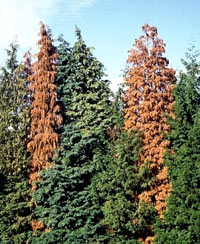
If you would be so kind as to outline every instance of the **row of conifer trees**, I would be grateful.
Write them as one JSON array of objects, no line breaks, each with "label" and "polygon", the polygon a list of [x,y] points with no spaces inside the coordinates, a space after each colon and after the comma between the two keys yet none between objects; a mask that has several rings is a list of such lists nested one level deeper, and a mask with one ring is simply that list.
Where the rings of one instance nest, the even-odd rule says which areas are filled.
[{"label": "row of conifer trees", "polygon": [[1,68],[0,81],[0,244],[56,244],[90,244],[94,243],[123,244],[151,243],[160,244],[193,244],[200,243],[200,93],[200,64],[198,60],[198,53],[193,47],[189,49],[183,64],[185,70],[175,77],[175,71],[168,67],[168,60],[163,56],[165,52],[165,44],[158,36],[157,29],[148,25],[142,27],[143,35],[135,40],[128,56],[123,85],[114,96],[109,88],[109,81],[105,79],[104,68],[83,41],[80,29],[76,29],[77,40],[72,48],[61,35],[54,46],[50,29],[41,22],[38,46],[39,50],[34,59],[28,51],[21,63],[17,61],[18,44],[12,43],[7,51],[7,58],[5,66]]}]

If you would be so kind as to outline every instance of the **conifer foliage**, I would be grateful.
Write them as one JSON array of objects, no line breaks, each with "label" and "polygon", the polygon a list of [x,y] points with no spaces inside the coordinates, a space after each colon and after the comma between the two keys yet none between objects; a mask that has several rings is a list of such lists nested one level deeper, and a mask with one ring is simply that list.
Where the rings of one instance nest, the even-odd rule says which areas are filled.
[{"label": "conifer foliage", "polygon": [[169,123],[172,129],[169,135],[169,139],[172,145],[173,154],[168,153],[166,156],[166,163],[168,167],[170,181],[172,185],[172,191],[167,202],[167,210],[164,214],[164,220],[158,220],[155,227],[156,234],[155,243],[158,244],[164,243],[169,244],[173,243],[182,244],[180,243],[192,244],[200,242],[200,187],[200,169],[199,165],[200,155],[199,137],[200,133],[200,95],[199,91],[200,81],[200,65],[197,59],[198,57],[198,52],[194,51],[194,47],[192,47],[187,54],[187,60],[182,61],[186,71],[180,73],[180,79],[174,94],[176,103],[175,104],[175,115],[174,119],[169,119]]},{"label": "conifer foliage", "polygon": [[23,173],[27,174],[28,162],[28,155],[26,151],[25,144],[24,140],[26,139],[27,128],[29,120],[29,110],[26,98],[27,86],[26,88],[25,72],[23,64],[18,65],[17,58],[17,51],[18,47],[16,43],[12,43],[9,50],[7,50],[7,56],[6,67],[1,67],[0,86],[0,136],[1,134],[0,141],[0,169],[3,174],[8,175],[18,175],[19,173],[23,174]]},{"label": "conifer foliage", "polygon": [[34,198],[37,204],[36,214],[46,225],[50,231],[42,234],[36,238],[36,243],[43,243],[44,239],[48,243],[59,243],[62,239],[62,243],[69,243],[73,244],[86,243],[97,243],[103,231],[99,222],[100,208],[98,200],[92,192],[92,181],[96,171],[94,160],[95,149],[102,145],[104,136],[109,122],[110,104],[109,97],[110,93],[108,81],[102,79],[103,74],[103,66],[93,55],[90,49],[86,45],[83,40],[79,28],[75,31],[78,39],[71,50],[63,38],[58,48],[59,54],[58,69],[56,83],[58,84],[59,98],[59,102],[63,105],[62,110],[64,121],[63,133],[61,135],[61,146],[57,154],[56,165],[41,173],[43,181],[37,183],[37,188],[34,194]]},{"label": "conifer foliage", "polygon": [[60,244],[140,244],[193,244],[200,243],[200,65],[198,58],[200,53],[191,48],[183,61],[185,71],[179,73],[179,79],[176,85],[175,71],[168,67],[168,60],[164,57],[165,43],[158,37],[157,28],[146,24],[142,27],[143,35],[134,41],[133,47],[129,52],[125,76],[124,89],[120,88],[113,101],[108,80],[104,79],[104,67],[94,56],[91,49],[84,42],[80,30],[76,28],[77,40],[72,48],[60,35],[58,48],[54,46],[50,29],[41,22],[38,45],[39,51],[35,56],[36,60],[32,65],[29,51],[25,56],[25,62],[17,63],[18,45],[14,42],[8,47],[6,65],[0,68],[0,244]]},{"label": "conifer foliage", "polygon": [[124,112],[123,111],[123,90],[120,88],[115,96],[112,108],[112,122],[108,130],[109,136],[106,141],[106,146],[104,150],[98,150],[98,155],[96,152],[96,164],[101,168],[100,172],[96,176],[93,182],[93,186],[98,196],[103,215],[101,223],[106,230],[107,240],[109,244],[122,244],[129,243],[138,244],[140,239],[147,235],[150,231],[151,234],[150,224],[155,221],[156,211],[149,203],[138,203],[138,196],[142,191],[142,181],[145,171],[138,172],[138,165],[139,155],[141,152],[141,145],[138,132],[134,131],[128,132],[124,130],[123,119]]},{"label": "conifer foliage", "polygon": [[139,165],[140,167],[146,163],[155,179],[152,183],[150,188],[141,193],[139,199],[153,203],[153,204],[161,217],[162,213],[166,206],[165,200],[170,191],[170,185],[167,176],[167,169],[163,164],[163,158],[165,150],[170,143],[163,138],[163,133],[168,133],[170,128],[166,122],[165,114],[166,115],[172,116],[173,99],[172,92],[173,84],[175,80],[175,71],[168,67],[168,60],[162,55],[165,51],[165,45],[162,39],[159,39],[156,27],[151,27],[148,25],[144,25],[142,29],[144,33],[140,38],[135,40],[133,47],[129,52],[129,56],[127,61],[129,65],[126,75],[125,82],[128,88],[125,95],[126,108],[125,109],[125,129],[128,130],[138,129],[142,134],[142,146],[143,150],[140,156]]},{"label": "conifer foliage", "polygon": [[31,232],[31,227],[30,223],[31,215],[31,209],[28,179],[28,174],[30,170],[29,157],[26,148],[26,143],[27,129],[29,121],[29,111],[26,97],[27,91],[25,64],[18,64],[17,59],[17,54],[18,46],[16,43],[12,43],[7,51],[7,59],[5,67],[1,67],[0,82],[0,187],[0,243],[5,244],[11,244],[26,243],[27,239]]},{"label": "conifer foliage", "polygon": [[[98,154],[97,162],[104,168],[97,176],[94,188],[96,188],[100,199],[103,216],[101,222],[107,232],[109,243],[126,243],[130,240],[130,243],[139,243],[138,239],[141,229],[145,229],[145,221],[139,223],[137,209],[138,207],[136,199],[137,195],[136,192],[140,190],[139,177],[137,173],[137,162],[140,146],[137,135],[133,133],[129,133],[119,129],[115,134],[115,140],[107,144],[106,151],[104,150],[102,155]],[[133,224],[133,218],[135,222]]]},{"label": "conifer foliage", "polygon": [[36,56],[37,60],[34,64],[32,64],[30,77],[29,75],[28,80],[30,84],[29,88],[32,94],[31,115],[31,122],[28,149],[32,156],[32,170],[30,176],[30,181],[34,191],[34,182],[39,179],[38,174],[42,169],[50,167],[52,163],[52,158],[54,155],[54,150],[57,148],[59,139],[58,135],[55,132],[55,128],[60,125],[62,120],[59,114],[59,107],[56,103],[56,99],[57,95],[56,90],[56,86],[54,83],[56,72],[56,63],[58,56],[55,48],[52,43],[52,39],[50,31],[43,23],[41,23],[40,30],[40,39],[38,42],[39,52]]}]

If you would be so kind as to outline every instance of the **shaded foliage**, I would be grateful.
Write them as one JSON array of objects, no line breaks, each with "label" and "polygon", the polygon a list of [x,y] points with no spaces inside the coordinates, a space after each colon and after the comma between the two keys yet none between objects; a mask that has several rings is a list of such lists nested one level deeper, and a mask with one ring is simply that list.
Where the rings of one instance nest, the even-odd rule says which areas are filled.
[{"label": "shaded foliage", "polygon": [[172,145],[173,153],[167,153],[166,158],[166,164],[169,169],[169,176],[172,186],[172,191],[167,203],[167,209],[162,220],[158,220],[155,227],[156,233],[155,243],[186,243],[188,244],[200,242],[200,225],[199,216],[200,206],[199,175],[200,177],[199,162],[200,158],[199,137],[200,119],[199,121],[200,103],[199,85],[200,83],[200,66],[198,60],[198,52],[195,51],[193,46],[186,55],[187,59],[183,61],[186,71],[180,73],[180,80],[174,93],[175,97],[175,119],[169,119],[169,123],[172,129],[171,133],[168,135]]},{"label": "shaded foliage", "polygon": [[0,183],[1,187],[0,192],[0,241],[2,244],[7,243],[11,244],[24,243],[28,243],[28,238],[31,233],[31,227],[30,222],[32,205],[30,201],[28,178],[28,174],[30,171],[29,156],[26,150],[26,142],[27,130],[29,122],[29,112],[28,103],[26,95],[27,94],[26,71],[27,64],[18,64],[17,59],[17,53],[18,47],[16,43],[11,43],[9,48],[7,51],[7,58],[6,65],[1,68],[0,81]]},{"label": "shaded foliage", "polygon": [[28,183],[28,179],[21,176],[8,176],[6,177],[1,175],[0,182],[1,187],[0,194],[0,242],[3,244],[19,244],[30,243],[29,241],[32,234],[31,222],[32,208],[32,204],[30,200],[31,199],[30,192],[30,187]]}]

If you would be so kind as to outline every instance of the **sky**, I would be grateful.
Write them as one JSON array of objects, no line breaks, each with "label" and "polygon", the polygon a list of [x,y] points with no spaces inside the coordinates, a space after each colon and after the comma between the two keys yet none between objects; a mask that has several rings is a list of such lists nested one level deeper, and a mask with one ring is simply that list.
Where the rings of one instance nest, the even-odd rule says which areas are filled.
[{"label": "sky", "polygon": [[36,46],[38,38],[39,26],[39,22],[42,21],[51,28],[54,39],[58,37],[58,35],[63,34],[66,41],[73,45],[76,40],[75,33],[75,24],[81,29],[82,35],[87,45],[95,48],[93,52],[96,57],[104,64],[107,77],[112,82],[111,87],[115,92],[118,86],[123,79],[123,71],[125,68],[128,51],[132,47],[134,40],[142,35],[141,29],[142,25],[147,24],[158,27],[158,35],[166,44],[166,52],[165,56],[169,59],[169,66],[177,70],[183,69],[180,59],[185,57],[185,53],[192,42],[200,50],[200,0],[0,0],[0,29],[1,33],[0,40],[0,65],[4,65],[5,54],[5,50],[13,40],[17,40],[20,47],[19,52],[20,59],[26,51],[31,48],[33,53],[37,51]]}]

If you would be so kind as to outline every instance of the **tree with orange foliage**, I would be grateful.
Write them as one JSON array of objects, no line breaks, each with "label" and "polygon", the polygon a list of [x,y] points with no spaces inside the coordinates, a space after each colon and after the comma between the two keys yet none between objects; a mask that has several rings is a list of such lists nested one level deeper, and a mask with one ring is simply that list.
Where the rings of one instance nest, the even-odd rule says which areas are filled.
[{"label": "tree with orange foliage", "polygon": [[[142,136],[142,146],[143,150],[140,155],[140,159],[138,165],[140,169],[147,163],[148,168],[153,177],[153,179],[150,186],[146,187],[142,193],[138,196],[140,200],[147,202],[152,203],[157,211],[159,216],[162,217],[162,213],[166,206],[165,198],[169,195],[171,186],[167,177],[167,168],[163,165],[163,160],[165,149],[169,146],[169,142],[164,139],[164,134],[169,132],[170,128],[166,122],[166,116],[172,116],[174,100],[172,95],[172,91],[174,87],[175,77],[175,71],[168,67],[168,60],[163,55],[165,52],[165,45],[162,39],[158,39],[157,27],[152,27],[146,24],[142,28],[144,35],[135,40],[133,47],[129,52],[127,63],[129,64],[125,78],[125,83],[127,87],[124,98],[126,106],[125,109],[125,129],[129,131],[137,129],[139,130]],[[151,243],[151,238],[147,237],[150,241],[145,243]]]},{"label": "tree with orange foliage", "polygon": [[58,146],[59,137],[55,130],[56,127],[61,124],[62,120],[61,116],[59,114],[59,107],[56,103],[57,94],[56,91],[56,86],[54,83],[56,72],[56,63],[58,56],[56,52],[56,48],[52,45],[52,39],[50,30],[42,23],[40,25],[40,39],[38,42],[39,51],[36,55],[37,61],[31,65],[31,74],[28,78],[30,85],[29,87],[32,94],[31,117],[30,133],[29,137],[30,141],[28,144],[28,150],[32,156],[32,170],[30,176],[30,182],[32,185],[32,191],[36,190],[35,189],[35,181],[39,180],[39,172],[43,169],[50,167],[52,164],[52,159],[55,150]]}]

